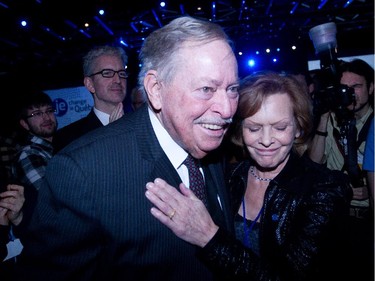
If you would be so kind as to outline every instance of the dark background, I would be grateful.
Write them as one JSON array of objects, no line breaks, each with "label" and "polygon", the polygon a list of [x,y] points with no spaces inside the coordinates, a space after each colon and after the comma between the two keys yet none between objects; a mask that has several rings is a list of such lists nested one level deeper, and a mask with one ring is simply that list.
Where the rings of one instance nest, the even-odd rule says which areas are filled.
[{"label": "dark background", "polygon": [[[238,56],[241,76],[247,75],[249,71],[246,65],[248,55],[268,47],[273,48],[280,47],[280,60],[278,66],[265,63],[260,67],[267,69],[294,71],[307,68],[307,60],[318,59],[308,34],[309,30],[314,26],[329,22],[335,22],[337,27],[338,56],[356,56],[374,53],[374,1],[364,0],[304,0],[300,1],[284,0],[233,0],[215,1],[195,0],[167,1],[167,6],[163,8],[159,5],[159,1],[149,0],[124,1],[120,0],[0,0],[0,90],[1,100],[0,112],[1,128],[7,127],[12,121],[13,107],[23,95],[32,89],[55,89],[82,86],[82,57],[93,45],[104,44],[119,45],[120,37],[127,43],[123,46],[129,56],[129,90],[135,83],[138,70],[138,53],[144,38],[152,31],[164,25],[174,18],[185,14],[204,19],[209,19],[221,25],[235,42],[236,50],[244,52],[242,57]],[[20,23],[22,19],[28,20],[29,24],[26,28],[21,28]],[[290,51],[291,44],[297,45],[297,51]],[[98,15],[99,8],[106,10],[104,15]],[[84,23],[90,23],[87,28]]]}]

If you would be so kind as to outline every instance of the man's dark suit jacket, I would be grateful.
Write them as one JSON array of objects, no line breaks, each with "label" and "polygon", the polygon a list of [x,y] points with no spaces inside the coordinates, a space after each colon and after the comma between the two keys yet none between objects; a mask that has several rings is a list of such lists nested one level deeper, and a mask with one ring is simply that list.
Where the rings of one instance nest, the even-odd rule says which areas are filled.
[{"label": "man's dark suit jacket", "polygon": [[92,109],[88,115],[56,131],[56,132],[53,138],[53,145],[55,154],[63,148],[74,140],[91,131],[95,129],[103,126],[103,125]]},{"label": "man's dark suit jacket", "polygon": [[[135,112],[129,113],[117,121],[89,133],[73,142],[62,150],[51,159],[47,168],[45,185],[41,187],[28,238],[24,242],[24,249],[18,272],[24,280],[151,280],[185,281],[213,280],[212,274],[197,258],[197,247],[181,240],[150,214],[151,203],[145,197],[145,184],[159,176],[177,188],[182,180],[162,149],[153,130],[146,106]],[[229,198],[225,185],[221,162],[212,157],[203,166],[209,197],[209,210],[215,221],[224,228],[231,231],[233,226],[229,203]],[[216,197],[220,198],[221,209]]]}]

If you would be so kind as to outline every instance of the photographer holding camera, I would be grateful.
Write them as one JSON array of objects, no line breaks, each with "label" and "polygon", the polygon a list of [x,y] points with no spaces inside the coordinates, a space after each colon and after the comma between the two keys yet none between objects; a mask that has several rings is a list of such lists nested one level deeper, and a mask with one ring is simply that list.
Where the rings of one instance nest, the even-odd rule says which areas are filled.
[{"label": "photographer holding camera", "polygon": [[336,24],[331,22],[310,29],[310,37],[314,44],[314,48],[320,59],[319,86],[312,94],[315,122],[314,126],[315,132],[307,152],[310,158],[317,163],[325,164],[329,169],[342,171],[350,177],[353,194],[347,231],[342,235],[348,235],[349,239],[347,250],[352,259],[348,260],[351,273],[347,280],[373,281],[374,275],[373,265],[374,261],[374,218],[370,202],[370,187],[366,177],[366,172],[362,168],[366,138],[373,119],[374,69],[367,63],[359,58],[348,62],[337,59]]},{"label": "photographer holding camera", "polygon": [[346,173],[350,176],[353,190],[353,198],[351,202],[350,216],[348,233],[350,238],[350,242],[348,246],[348,251],[353,258],[350,263],[353,274],[348,280],[373,280],[374,242],[374,226],[372,208],[371,208],[369,192],[370,187],[367,182],[366,171],[362,171],[362,164],[367,133],[373,119],[373,109],[371,105],[374,91],[374,69],[365,62],[359,59],[356,59],[350,62],[344,62],[340,67],[341,74],[340,84],[354,88],[355,97],[355,101],[345,108],[337,109],[337,108],[321,114],[309,151],[309,156],[313,161],[326,164],[328,168],[335,170],[340,170]]},{"label": "photographer holding camera", "polygon": [[[373,108],[371,107],[370,100],[374,90],[374,69],[364,61],[359,59],[356,59],[350,62],[344,62],[339,66],[341,75],[340,84],[354,89],[355,97],[352,103],[345,108],[329,110],[328,112],[322,113],[313,138],[309,152],[309,156],[313,161],[326,164],[328,168],[336,170],[341,170],[349,174],[353,186],[352,215],[360,218],[370,216],[367,181],[364,173],[361,169],[363,158],[365,143],[367,134],[373,114]],[[346,131],[344,127],[349,127]]]}]

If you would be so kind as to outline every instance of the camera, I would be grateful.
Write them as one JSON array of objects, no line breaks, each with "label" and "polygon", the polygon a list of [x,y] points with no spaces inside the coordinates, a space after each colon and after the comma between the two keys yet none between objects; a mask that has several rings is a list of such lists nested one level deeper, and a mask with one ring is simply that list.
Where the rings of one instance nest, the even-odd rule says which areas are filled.
[{"label": "camera", "polygon": [[319,86],[312,92],[314,116],[319,119],[322,114],[332,110],[335,114],[340,125],[353,118],[354,118],[354,111],[347,109],[348,105],[355,104],[355,96],[354,89],[340,83],[341,74],[340,69],[340,62],[337,58],[337,46],[336,33],[337,31],[335,23],[329,22],[330,23],[321,24],[310,29],[309,34],[314,46],[316,54],[319,56],[320,62],[320,72],[317,78],[319,81]]}]

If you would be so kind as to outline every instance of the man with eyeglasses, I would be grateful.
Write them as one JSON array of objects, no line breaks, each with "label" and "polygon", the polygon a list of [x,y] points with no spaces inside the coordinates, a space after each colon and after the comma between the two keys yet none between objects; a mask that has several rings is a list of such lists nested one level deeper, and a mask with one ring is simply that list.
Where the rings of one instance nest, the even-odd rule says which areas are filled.
[{"label": "man with eyeglasses", "polygon": [[55,115],[55,110],[51,99],[46,93],[39,91],[29,91],[21,98],[21,102],[18,108],[18,112],[19,123],[21,127],[26,133],[26,139],[24,144],[15,155],[12,162],[10,183],[21,185],[24,187],[16,187],[19,193],[22,188],[22,194],[19,194],[11,200],[13,204],[20,200],[17,204],[22,204],[22,212],[18,221],[18,225],[12,224],[9,229],[9,241],[7,241],[8,253],[12,258],[2,263],[0,270],[5,270],[11,275],[23,250],[22,239],[22,235],[25,231],[32,214],[39,191],[46,172],[46,168],[49,161],[53,156],[53,149],[52,140],[57,128],[57,123]]},{"label": "man with eyeglasses", "polygon": [[14,181],[25,186],[25,190],[29,187],[33,187],[37,190],[39,190],[41,182],[45,174],[46,167],[48,162],[53,157],[53,148],[52,141],[57,127],[57,123],[55,115],[55,110],[51,98],[46,94],[42,92],[33,92],[32,94],[28,93],[21,104],[19,114],[19,122],[22,128],[28,132],[26,145],[21,148],[19,152],[16,154],[12,168],[12,173]]},{"label": "man with eyeglasses", "polygon": [[87,116],[68,125],[58,130],[54,138],[54,153],[56,153],[68,144],[88,132],[100,127],[105,126],[123,116],[124,112],[123,107],[123,102],[126,96],[127,74],[125,70],[128,58],[124,50],[120,47],[116,47],[104,45],[105,46],[97,46],[91,49],[83,58],[83,64],[84,84],[87,89],[93,96],[94,102],[94,106]]}]

